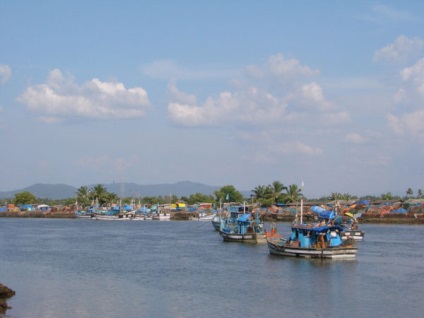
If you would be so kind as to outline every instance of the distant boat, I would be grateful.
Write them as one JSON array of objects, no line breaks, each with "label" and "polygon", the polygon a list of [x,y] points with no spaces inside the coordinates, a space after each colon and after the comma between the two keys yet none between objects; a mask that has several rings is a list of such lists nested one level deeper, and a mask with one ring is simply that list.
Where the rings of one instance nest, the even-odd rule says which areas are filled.
[{"label": "distant boat", "polygon": [[91,212],[83,211],[77,211],[76,210],[75,215],[76,218],[91,219],[93,218],[93,216]]},{"label": "distant boat", "polygon": [[219,232],[225,242],[259,243],[266,243],[266,237],[263,222],[259,218],[257,212],[255,217],[250,213],[246,213],[246,206],[231,206],[227,208],[228,217],[222,219]]},{"label": "distant boat", "polygon": [[288,240],[277,233],[273,227],[271,233],[267,233],[267,243],[270,254],[280,256],[286,256],[310,258],[351,259],[355,257],[357,253],[357,249],[355,246],[355,241],[351,239],[342,240],[341,235],[344,229],[342,226],[333,224],[334,217],[335,215],[333,211],[320,211],[318,217],[320,222],[303,224],[303,218],[302,214],[303,204],[301,204],[301,215],[299,221],[297,217],[291,226],[291,233]]},{"label": "distant boat", "polygon": [[[134,220],[136,219],[136,215],[135,211],[126,211],[124,208],[122,211],[120,206],[115,206],[110,209],[106,211],[98,211],[94,212],[94,219],[97,220],[104,220],[111,221],[115,220],[118,221],[129,221]],[[140,217],[139,220],[144,220],[145,218]]]}]

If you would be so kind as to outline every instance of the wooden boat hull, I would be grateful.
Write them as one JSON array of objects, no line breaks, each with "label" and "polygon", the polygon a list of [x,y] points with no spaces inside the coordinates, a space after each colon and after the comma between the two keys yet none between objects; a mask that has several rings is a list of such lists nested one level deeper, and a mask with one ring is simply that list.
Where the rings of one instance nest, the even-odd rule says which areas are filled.
[{"label": "wooden boat hull", "polygon": [[291,246],[284,241],[280,239],[275,239],[271,238],[267,240],[267,244],[271,255],[297,257],[310,258],[333,259],[354,259],[357,253],[357,248],[349,245],[345,246],[328,247],[324,248],[302,247]]},{"label": "wooden boat hull", "polygon": [[91,219],[94,217],[90,215],[76,215],[76,218],[83,219]]},{"label": "wooden boat hull", "polygon": [[238,242],[245,243],[262,244],[266,243],[266,235],[263,233],[249,233],[243,234],[233,233],[229,233],[224,231],[220,231],[220,234],[225,242]]},{"label": "wooden boat hull", "polygon": [[114,221],[130,221],[134,218],[130,216],[114,215],[105,215],[97,214],[94,216],[95,220],[99,220]]}]

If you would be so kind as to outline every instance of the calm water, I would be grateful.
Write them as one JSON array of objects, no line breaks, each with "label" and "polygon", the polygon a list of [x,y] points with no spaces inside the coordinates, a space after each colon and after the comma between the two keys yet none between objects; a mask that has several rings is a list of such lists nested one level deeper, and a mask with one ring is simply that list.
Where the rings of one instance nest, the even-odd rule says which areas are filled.
[{"label": "calm water", "polygon": [[[181,221],[177,222],[143,221],[135,222],[114,222],[110,221],[0,218],[0,282],[15,290],[16,294],[8,303],[14,308],[8,311],[8,317],[18,318],[41,317],[45,318],[106,317],[303,317],[337,317],[354,315],[358,317],[398,317],[421,316],[424,311],[424,247],[422,226],[361,225],[366,232],[366,241],[359,243],[357,259],[353,261],[315,260],[276,257],[269,255],[266,245],[252,245],[222,242],[218,233],[214,231],[210,222]],[[278,223],[280,233],[288,234],[289,223]]]}]

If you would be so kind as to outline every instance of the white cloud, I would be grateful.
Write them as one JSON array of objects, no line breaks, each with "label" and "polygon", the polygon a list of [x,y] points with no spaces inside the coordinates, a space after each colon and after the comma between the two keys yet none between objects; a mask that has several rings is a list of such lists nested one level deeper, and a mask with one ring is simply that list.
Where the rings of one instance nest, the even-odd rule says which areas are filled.
[{"label": "white cloud", "polygon": [[50,72],[48,79],[46,83],[28,87],[18,98],[18,101],[27,106],[27,108],[41,115],[41,120],[45,122],[53,122],[75,117],[106,120],[111,119],[129,119],[143,117],[150,104],[146,91],[142,87],[137,87],[126,89],[123,83],[115,82],[103,82],[99,79],[95,78],[79,86],[71,77],[65,77],[60,70],[56,69]]},{"label": "white cloud", "polygon": [[285,57],[281,54],[276,54],[278,55],[271,56],[264,65],[260,66],[255,65],[251,65],[246,68],[248,75],[254,78],[261,80],[269,78],[273,80],[277,79],[281,82],[291,82],[300,79],[304,78],[308,78],[319,75],[319,71],[311,69],[307,66],[301,64],[298,60],[293,58],[289,59]]},{"label": "white cloud", "polygon": [[396,38],[395,42],[384,47],[376,51],[374,55],[374,61],[399,62],[406,62],[411,59],[418,57],[423,50],[424,46],[424,40],[417,37],[413,38],[409,38],[403,35],[401,35]]},{"label": "white cloud", "polygon": [[394,96],[394,101],[403,107],[401,108],[407,109],[403,106],[408,105],[413,108],[422,108],[424,100],[424,59],[419,59],[413,66],[405,68],[400,72],[400,76],[403,83],[403,86],[398,89]]},{"label": "white cloud", "polygon": [[417,141],[424,142],[424,128],[423,124],[424,120],[424,59],[420,59],[412,66],[404,69],[400,72],[403,85],[394,96],[394,99],[398,106],[394,113],[387,115],[388,126],[398,135],[404,135],[415,138]]},{"label": "white cloud", "polygon": [[[271,95],[254,88],[248,90],[233,93],[231,92],[222,92],[216,98],[211,97],[207,98],[203,105],[199,106],[192,103],[183,103],[176,100],[169,103],[168,110],[171,120],[183,126],[222,125],[228,125],[228,122],[233,122],[234,124],[241,123],[259,124],[275,122],[282,119],[284,115],[286,105]],[[174,97],[184,95],[173,88]],[[191,102],[196,101],[192,97]]]},{"label": "white cloud", "polygon": [[356,133],[351,133],[346,135],[345,140],[350,143],[357,144],[362,144],[365,140],[360,134]]},{"label": "white cloud", "polygon": [[169,88],[171,97],[168,107],[168,112],[171,120],[179,125],[188,126],[216,125],[225,126],[230,122],[235,125],[242,124],[250,124],[258,126],[279,125],[283,122],[290,122],[297,118],[305,116],[311,116],[310,112],[321,113],[331,116],[341,117],[340,110],[336,110],[330,102],[326,99],[321,86],[316,82],[305,82],[308,78],[318,75],[320,71],[314,70],[294,59],[287,59],[282,55],[274,55],[269,58],[267,62],[262,65],[248,67],[248,77],[237,81],[233,91],[222,92],[216,96],[209,96],[203,104],[198,104],[195,96],[185,94],[179,91],[173,83]]},{"label": "white cloud", "polygon": [[417,111],[408,113],[403,115],[397,116],[390,114],[387,117],[389,126],[393,131],[399,135],[406,135],[411,136],[418,139],[419,142],[424,142],[424,128],[423,124],[424,120],[424,109],[422,109]]},{"label": "white cloud", "polygon": [[328,102],[324,96],[322,89],[317,83],[313,82],[301,86],[298,90],[296,90],[293,94],[289,95],[288,101],[290,101],[297,104],[301,107],[310,111],[314,110],[323,111],[330,110],[332,106],[331,106],[330,102]]},{"label": "white cloud", "polygon": [[11,75],[11,70],[9,66],[0,64],[0,85],[2,85],[6,83],[9,79]]}]

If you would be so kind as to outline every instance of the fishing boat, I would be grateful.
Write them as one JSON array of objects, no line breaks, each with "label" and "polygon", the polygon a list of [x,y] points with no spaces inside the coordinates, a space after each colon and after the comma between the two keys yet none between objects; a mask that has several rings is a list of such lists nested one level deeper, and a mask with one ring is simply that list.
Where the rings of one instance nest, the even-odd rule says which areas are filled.
[{"label": "fishing boat", "polygon": [[258,213],[256,213],[254,218],[251,213],[247,213],[245,206],[232,206],[227,208],[228,217],[222,219],[219,232],[225,243],[226,242],[258,243],[256,244],[266,243],[266,237],[263,222],[259,220]]},{"label": "fishing boat", "polygon": [[83,211],[76,211],[75,213],[75,217],[77,218],[88,219],[92,219],[94,216],[91,212]]},{"label": "fishing boat", "polygon": [[350,238],[356,240],[356,241],[360,241],[364,240],[365,232],[359,229],[357,218],[361,216],[361,214],[353,214],[347,213],[343,216],[340,216],[336,217],[334,223],[339,225],[343,227],[343,232],[342,230],[341,236],[342,240],[346,240]]},{"label": "fishing boat", "polygon": [[267,233],[267,243],[270,254],[280,256],[302,257],[306,258],[337,259],[350,259],[355,258],[357,251],[354,240],[350,238],[342,241],[341,234],[344,229],[341,225],[336,225],[333,221],[335,216],[334,211],[321,211],[318,216],[318,222],[314,223],[303,223],[303,217],[302,215],[303,205],[302,203],[300,221],[297,216],[291,227],[291,233],[288,239],[284,238],[276,232],[275,228],[272,228],[270,233]]},{"label": "fishing boat", "polygon": [[112,220],[121,221],[129,221],[135,219],[136,213],[135,215],[135,211],[126,211],[124,208],[122,211],[120,206],[115,206],[110,209],[105,211],[101,211],[101,210],[95,212],[94,215],[95,220],[101,220],[114,221]]}]

